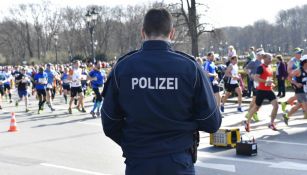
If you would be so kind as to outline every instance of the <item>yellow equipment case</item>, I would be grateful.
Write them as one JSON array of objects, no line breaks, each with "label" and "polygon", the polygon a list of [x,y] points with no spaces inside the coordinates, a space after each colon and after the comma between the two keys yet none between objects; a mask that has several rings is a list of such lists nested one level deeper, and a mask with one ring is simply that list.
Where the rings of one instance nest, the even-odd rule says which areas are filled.
[{"label": "yellow equipment case", "polygon": [[210,145],[225,147],[229,147],[233,148],[236,147],[237,142],[240,142],[241,134],[240,136],[240,131],[238,128],[234,128],[232,129],[219,129],[216,133],[210,134]]}]

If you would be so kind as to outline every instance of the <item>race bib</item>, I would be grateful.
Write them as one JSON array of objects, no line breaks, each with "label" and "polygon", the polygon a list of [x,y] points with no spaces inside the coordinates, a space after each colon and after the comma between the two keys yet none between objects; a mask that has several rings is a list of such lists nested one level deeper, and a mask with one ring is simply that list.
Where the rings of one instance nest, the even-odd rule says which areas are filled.
[{"label": "race bib", "polygon": [[40,84],[47,84],[47,79],[45,78],[39,78],[38,81]]},{"label": "race bib", "polygon": [[66,79],[62,81],[64,82],[62,83],[68,84],[70,81],[67,79]]},{"label": "race bib", "polygon": [[259,85],[260,84],[256,81],[254,81],[253,83],[254,85],[255,90]]},{"label": "race bib", "polygon": [[76,86],[81,86],[81,82],[80,81],[76,81],[71,83],[73,84],[71,85]]},{"label": "race bib", "polygon": [[86,80],[87,79],[87,75],[81,75],[81,80]]}]

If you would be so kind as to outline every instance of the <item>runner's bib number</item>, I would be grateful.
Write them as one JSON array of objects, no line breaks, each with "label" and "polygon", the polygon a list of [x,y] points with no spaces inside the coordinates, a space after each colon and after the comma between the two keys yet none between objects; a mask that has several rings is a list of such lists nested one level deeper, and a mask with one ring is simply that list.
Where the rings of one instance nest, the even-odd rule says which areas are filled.
[{"label": "runner's bib number", "polygon": [[39,78],[38,81],[40,84],[47,84],[47,79],[45,78]]}]

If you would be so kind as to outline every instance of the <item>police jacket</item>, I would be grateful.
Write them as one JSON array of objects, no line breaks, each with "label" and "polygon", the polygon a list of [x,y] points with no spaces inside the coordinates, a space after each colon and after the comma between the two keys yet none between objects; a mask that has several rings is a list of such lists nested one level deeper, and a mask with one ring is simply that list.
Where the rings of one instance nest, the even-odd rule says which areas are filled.
[{"label": "police jacket", "polygon": [[104,102],[101,111],[103,128],[106,135],[122,147],[124,157],[147,157],[160,156],[187,150],[193,145],[193,132],[197,131],[203,131],[211,133],[216,132],[219,128],[221,124],[221,115],[218,108],[209,82],[202,69],[195,60],[186,54],[172,50],[170,44],[164,41],[151,40],[144,42],[140,50],[127,54],[118,61],[111,72],[105,85],[103,94],[104,98]]}]

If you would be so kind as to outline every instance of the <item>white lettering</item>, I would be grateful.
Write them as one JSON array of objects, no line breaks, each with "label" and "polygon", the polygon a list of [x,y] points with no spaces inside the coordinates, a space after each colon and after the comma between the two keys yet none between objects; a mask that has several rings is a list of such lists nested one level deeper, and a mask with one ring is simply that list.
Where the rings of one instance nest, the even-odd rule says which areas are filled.
[{"label": "white lettering", "polygon": [[170,77],[166,78],[162,77],[150,78],[143,77],[139,78],[132,78],[131,80],[132,86],[132,90],[133,90],[138,87],[142,89],[150,89],[169,90],[178,90],[178,78]]},{"label": "white lettering", "polygon": [[167,89],[174,89],[174,81],[173,83],[174,79],[175,78],[167,78]]},{"label": "white lettering", "polygon": [[151,85],[151,78],[148,78],[148,89],[155,89],[155,87]]},{"label": "white lettering", "polygon": [[159,81],[158,80],[160,79],[156,78],[155,79],[155,89],[158,89],[159,83],[158,84]]},{"label": "white lettering", "polygon": [[162,81],[159,87],[159,89],[166,89],[166,86],[165,88],[164,84],[166,80],[166,78],[160,78],[158,79]]},{"label": "white lettering", "polygon": [[147,87],[147,83],[146,78],[142,77],[141,79],[140,77],[139,83],[139,87],[143,89]]},{"label": "white lettering", "polygon": [[138,78],[132,78],[132,89],[134,89],[135,85],[139,84],[138,83]]}]

